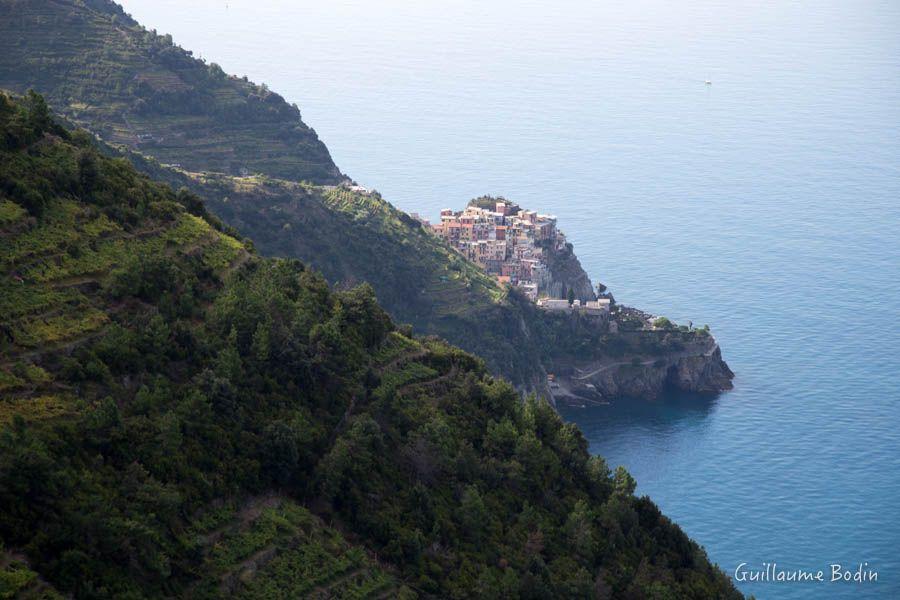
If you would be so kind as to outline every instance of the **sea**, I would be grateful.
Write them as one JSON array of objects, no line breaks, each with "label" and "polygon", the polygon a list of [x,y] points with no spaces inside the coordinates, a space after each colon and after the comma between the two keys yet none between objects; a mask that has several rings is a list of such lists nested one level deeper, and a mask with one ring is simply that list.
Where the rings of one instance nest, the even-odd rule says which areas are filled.
[{"label": "sea", "polygon": [[[556,215],[590,277],[607,285],[618,301],[685,323],[709,324],[736,376],[734,390],[717,396],[672,395],[652,401],[619,400],[607,406],[560,409],[564,418],[581,426],[593,452],[629,469],[639,486],[731,576],[742,571],[823,571],[825,582],[737,582],[739,589],[758,598],[900,598],[900,3],[896,0],[605,0],[444,0],[333,0],[328,2],[259,0],[125,0],[126,11],[206,60],[268,86],[298,105],[344,172],[404,210],[431,217],[483,194],[501,195],[526,207]],[[877,582],[831,581],[834,564],[849,572],[877,572]]]}]

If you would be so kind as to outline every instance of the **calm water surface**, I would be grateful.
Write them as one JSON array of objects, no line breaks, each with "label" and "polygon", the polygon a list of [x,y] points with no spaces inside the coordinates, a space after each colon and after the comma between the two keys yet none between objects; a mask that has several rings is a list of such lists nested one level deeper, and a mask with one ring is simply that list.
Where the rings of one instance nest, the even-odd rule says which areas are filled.
[{"label": "calm water surface", "polygon": [[684,397],[563,412],[582,427],[594,451],[632,470],[640,486],[729,572],[741,562],[810,569],[867,562],[880,573],[878,584],[749,584],[741,589],[760,598],[900,597],[900,158],[900,4],[893,0],[715,1],[551,2],[326,2],[125,0],[133,15],[234,73],[267,83],[299,106],[344,171],[405,209],[431,215],[483,193],[502,194],[532,208],[557,214],[591,277],[607,283],[619,300],[680,320],[711,324],[737,377],[735,391],[715,398]]}]

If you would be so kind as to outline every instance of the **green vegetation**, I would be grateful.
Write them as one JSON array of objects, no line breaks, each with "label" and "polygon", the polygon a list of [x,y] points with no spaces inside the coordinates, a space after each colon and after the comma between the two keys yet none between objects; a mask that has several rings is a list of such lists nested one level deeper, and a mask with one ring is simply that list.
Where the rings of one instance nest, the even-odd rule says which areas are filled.
[{"label": "green vegetation", "polygon": [[652,330],[644,328],[644,321],[634,315],[616,313],[615,317],[623,325],[618,334],[610,334],[606,328],[598,327],[592,317],[576,314],[565,314],[533,310],[526,317],[532,328],[532,335],[539,340],[542,351],[541,357],[550,372],[559,372],[560,366],[581,360],[601,360],[607,358],[637,358],[637,364],[649,359],[672,356],[678,353],[691,350],[696,354],[702,354],[710,349],[711,337],[707,329],[690,329],[686,326],[677,326],[666,319],[670,325]]},{"label": "green vegetation", "polygon": [[[75,122],[91,129],[105,140],[153,157],[153,161],[132,152],[127,155],[143,170],[176,185],[188,185],[207,199],[216,214],[254,240],[265,254],[298,258],[320,270],[330,282],[342,285],[369,282],[383,305],[397,320],[412,324],[418,333],[438,335],[484,357],[490,370],[527,389],[542,384],[540,350],[529,338],[517,297],[512,298],[474,265],[424,231],[418,223],[378,196],[295,182],[333,183],[341,179],[325,148],[301,121],[298,112],[269,90],[224,74],[215,65],[205,65],[171,43],[171,38],[146,31],[108,0],[72,4],[48,1],[0,0],[0,86],[22,92],[31,87],[47,94],[51,104]],[[30,267],[33,276],[56,280],[100,272],[121,259],[122,244],[115,235],[91,248],[72,244],[76,233],[47,226],[39,239],[22,239],[18,253],[45,257]],[[222,241],[206,258],[208,266],[215,269],[230,261],[235,250]],[[93,176],[91,154],[75,158],[80,165],[76,178],[87,185]],[[193,181],[159,163],[178,164],[188,171],[203,172]],[[0,223],[23,218],[11,205],[0,209]],[[73,257],[48,254],[43,249],[71,245]],[[244,177],[211,174],[259,173]],[[69,215],[59,215],[58,223],[68,223]],[[64,205],[49,208],[61,212]],[[101,229],[105,222],[90,225]]]},{"label": "green vegetation", "polygon": [[15,223],[23,219],[27,215],[27,211],[24,208],[17,204],[8,200],[0,200],[0,225],[5,226]]},{"label": "green vegetation", "polygon": [[655,319],[652,324],[654,328],[663,329],[672,329],[676,326],[667,318],[662,316]]},{"label": "green vegetation", "polygon": [[191,590],[192,597],[215,597],[225,595],[246,599],[296,598],[309,596],[363,598],[398,594],[402,588],[396,577],[382,567],[361,546],[350,545],[337,530],[325,526],[319,518],[289,499],[276,496],[262,496],[251,500],[239,511],[232,514],[230,519],[211,530],[191,528],[196,550],[207,557],[202,569],[202,579]]},{"label": "green vegetation", "polygon": [[[557,323],[537,316],[524,297],[508,291],[378,195],[330,186],[342,178],[315,133],[300,121],[299,111],[268,89],[224,74],[218,66],[203,63],[172,43],[171,37],[144,30],[110,0],[82,2],[0,0],[0,86],[23,92],[31,86],[46,94],[54,107],[114,145],[143,172],[178,187],[186,186],[205,199],[216,214],[254,241],[265,255],[297,258],[319,270],[330,283],[343,287],[371,283],[382,306],[398,321],[412,325],[416,333],[439,336],[483,358],[492,373],[504,376],[520,390],[543,390],[552,359],[579,349],[584,358],[635,344],[588,331],[575,341],[567,336],[570,326],[552,332]],[[38,237],[21,236],[11,256],[23,265],[21,275],[33,280],[69,282],[70,287],[122,263],[132,225],[93,210],[75,219],[64,201],[45,205],[44,192],[24,184],[7,192],[17,201],[0,204],[0,226],[9,231],[26,227],[29,219],[47,209],[58,225],[42,227]],[[203,266],[220,271],[240,256],[241,247],[227,238],[211,239],[184,220],[182,235],[195,235],[194,243],[204,245]],[[74,158],[73,184],[88,195],[100,177],[95,151],[86,148]],[[34,346],[57,336],[68,322],[23,323]],[[57,298],[31,291],[17,296],[12,303],[42,317],[41,307],[58,302]],[[88,234],[101,236],[90,244],[77,243],[81,233],[65,227],[72,219]],[[84,334],[102,327],[101,321],[87,318],[77,325]],[[500,198],[484,196],[470,203],[491,208]],[[665,348],[653,337],[641,343],[657,353]],[[192,213],[195,202],[190,195],[176,199]],[[152,238],[144,254],[153,255],[160,238]],[[29,113],[46,120],[47,106]],[[183,244],[176,234],[165,243]],[[35,192],[28,199],[21,196],[25,188]],[[99,153],[114,154],[112,147],[102,147]],[[38,95],[28,102],[43,102]]]},{"label": "green vegetation", "polygon": [[249,236],[264,254],[299,258],[319,270],[330,282],[341,285],[365,281],[372,285],[380,302],[396,320],[412,324],[416,333],[439,336],[484,358],[490,371],[505,376],[516,385],[527,388],[541,382],[540,350],[521,322],[530,302],[499,287],[493,279],[422,227],[420,223],[395,208],[376,193],[366,194],[343,188],[326,188],[263,177],[233,177],[206,174],[193,181],[175,179],[180,186],[186,184],[208,199],[211,210]]},{"label": "green vegetation", "polygon": [[521,207],[503,197],[495,197],[487,195],[470,200],[468,205],[490,210],[494,210],[498,202],[505,202],[509,203],[509,209],[511,213],[515,213],[522,209]]},{"label": "green vegetation", "polygon": [[37,579],[37,573],[28,569],[26,565],[20,561],[11,560],[0,572],[0,598],[5,599],[18,597],[22,593],[34,584]]},{"label": "green vegetation", "polygon": [[[173,44],[172,37],[144,29],[125,14],[121,7],[111,1],[63,2],[51,0],[0,0],[0,87],[23,93],[31,87],[47,95],[50,104],[71,120],[94,131],[108,141],[153,154],[164,163],[177,164],[192,171],[261,172],[291,179],[331,183],[342,179],[325,146],[301,120],[300,110],[263,86],[225,74],[219,66],[192,57],[192,53]],[[6,214],[0,207],[0,223]]]},{"label": "green vegetation", "polygon": [[[127,162],[94,153],[86,170],[84,137],[45,120],[37,98],[15,103],[0,95],[0,192],[31,215],[3,228],[4,303],[28,308],[1,318],[0,382],[0,538],[16,559],[2,561],[2,593],[69,594],[77,598],[166,597],[472,597],[739,597],[725,575],[646,498],[633,497],[634,483],[622,469],[612,474],[601,459],[589,456],[585,439],[542,401],[523,401],[509,384],[490,378],[482,361],[435,338],[412,339],[394,325],[368,285],[333,292],[322,276],[295,260],[262,259],[228,236],[195,196],[169,189],[138,174]],[[34,338],[33,323],[53,323],[53,340]],[[92,315],[100,315],[88,330],[77,325]]]},{"label": "green vegetation", "polygon": [[51,394],[37,396],[29,393],[20,393],[15,395],[6,396],[0,399],[0,425],[7,425],[14,422],[17,417],[24,420],[33,421],[38,421],[63,415],[68,414],[76,403],[71,396],[66,396]]},{"label": "green vegetation", "polygon": [[[325,188],[262,177],[237,178],[208,174],[193,181],[176,179],[176,184],[188,186],[209,199],[210,209],[253,239],[257,247],[268,255],[298,257],[321,271],[330,282],[340,285],[363,281],[372,284],[380,303],[394,318],[412,325],[418,334],[436,335],[483,358],[490,372],[503,376],[520,388],[539,387],[544,370],[557,372],[559,362],[638,354],[650,357],[683,350],[709,332],[672,326],[669,337],[641,331],[645,325],[639,318],[622,315],[624,334],[610,334],[588,317],[547,314],[515,290],[504,289],[474,265],[423,228],[420,223],[385,201],[377,192],[366,194],[339,188]],[[473,201],[491,205],[497,198],[483,198]]]}]

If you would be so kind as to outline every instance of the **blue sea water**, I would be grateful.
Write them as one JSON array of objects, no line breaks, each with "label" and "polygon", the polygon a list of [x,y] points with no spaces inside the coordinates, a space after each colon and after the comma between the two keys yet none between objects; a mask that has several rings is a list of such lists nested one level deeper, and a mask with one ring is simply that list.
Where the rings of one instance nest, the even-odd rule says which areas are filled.
[{"label": "blue sea water", "polygon": [[758,598],[900,598],[900,78],[900,4],[893,0],[721,0],[594,2],[588,0],[403,2],[399,1],[279,2],[275,0],[125,0],[133,15],[233,73],[249,75],[296,102],[344,171],[406,210],[431,215],[484,193],[501,194],[531,208],[556,214],[591,277],[607,284],[619,301],[679,320],[711,325],[736,376],[734,391],[712,398],[677,396],[653,402],[617,402],[607,407],[562,410],[564,417],[580,425],[595,452],[631,470],[641,492],[649,495],[730,573],[743,561],[756,570],[773,561],[785,569],[829,570],[832,562],[849,568],[865,562],[879,573],[877,583],[739,584]]}]

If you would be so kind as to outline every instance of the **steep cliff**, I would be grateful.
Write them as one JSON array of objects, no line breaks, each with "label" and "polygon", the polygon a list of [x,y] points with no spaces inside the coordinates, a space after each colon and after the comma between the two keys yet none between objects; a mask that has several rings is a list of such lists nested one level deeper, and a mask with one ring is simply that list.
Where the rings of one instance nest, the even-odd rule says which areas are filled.
[{"label": "steep cliff", "polygon": [[579,260],[574,252],[572,244],[568,243],[561,249],[557,249],[550,247],[546,248],[548,265],[551,276],[551,282],[549,288],[549,295],[556,298],[566,298],[569,290],[574,290],[575,298],[583,302],[596,300],[596,295],[589,277],[582,267]]},{"label": "steep cliff", "polygon": [[655,398],[664,392],[672,390],[703,393],[713,393],[731,389],[733,374],[723,359],[718,345],[712,337],[708,343],[696,345],[685,351],[671,355],[653,356],[646,358],[636,355],[628,359],[584,362],[570,362],[564,359],[555,362],[555,381],[550,389],[555,402],[582,404],[607,401],[613,398],[626,397]]}]

